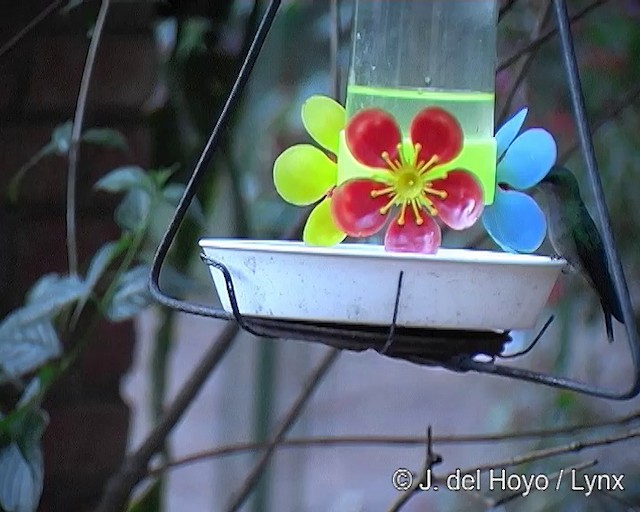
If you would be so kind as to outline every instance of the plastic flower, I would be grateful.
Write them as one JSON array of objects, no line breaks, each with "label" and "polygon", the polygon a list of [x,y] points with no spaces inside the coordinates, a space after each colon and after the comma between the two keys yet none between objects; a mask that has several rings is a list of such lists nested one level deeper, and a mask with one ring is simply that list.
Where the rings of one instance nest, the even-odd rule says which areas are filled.
[{"label": "plastic flower", "polygon": [[496,196],[493,204],[485,208],[482,218],[485,229],[503,250],[511,252],[531,253],[541,245],[546,235],[546,222],[544,214],[534,199],[522,192],[536,185],[546,176],[556,160],[557,148],[555,141],[550,133],[540,128],[529,129],[518,135],[525,120],[528,110],[523,108],[501,127],[496,136],[498,156]]},{"label": "plastic flower", "polygon": [[453,160],[462,150],[463,133],[458,123],[448,112],[438,108],[427,108],[417,113],[410,126],[408,138],[403,139],[400,129],[391,115],[379,109],[362,110],[353,117],[345,128],[345,138],[348,149],[358,162],[372,169],[371,177],[351,179],[338,186],[333,193],[331,207],[336,224],[351,237],[369,237],[381,230],[394,206],[399,211],[385,232],[385,248],[390,251],[435,253],[441,242],[441,233],[436,216],[453,229],[466,229],[475,223],[483,209],[483,192],[474,176],[463,170],[444,171],[441,166]]},{"label": "plastic flower", "polygon": [[331,214],[331,196],[337,182],[337,157],[340,133],[346,123],[346,114],[344,108],[332,99],[325,96],[312,96],[302,106],[302,119],[306,130],[315,141],[332,155],[310,144],[298,144],[287,149],[276,159],[273,169],[273,177],[276,190],[285,201],[298,206],[305,206],[320,201],[314,208],[307,219],[303,233],[303,241],[309,245],[324,246],[331,246],[343,241],[346,235],[335,223]]}]

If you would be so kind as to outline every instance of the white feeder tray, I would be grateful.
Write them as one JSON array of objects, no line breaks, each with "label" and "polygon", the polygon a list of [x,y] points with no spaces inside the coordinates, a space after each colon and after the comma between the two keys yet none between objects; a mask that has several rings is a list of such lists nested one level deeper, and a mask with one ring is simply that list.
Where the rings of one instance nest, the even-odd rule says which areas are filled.
[{"label": "white feeder tray", "polygon": [[[396,325],[410,327],[477,330],[529,329],[534,327],[565,261],[544,256],[457,249],[440,249],[436,255],[385,252],[382,246],[362,244],[343,244],[327,248],[309,247],[300,242],[224,239],[202,239],[199,243],[207,257],[224,265],[231,274],[240,314],[251,316],[318,322],[389,325],[392,321],[400,271],[404,271]],[[232,312],[223,274],[211,265],[210,270],[223,307],[227,312]]]}]

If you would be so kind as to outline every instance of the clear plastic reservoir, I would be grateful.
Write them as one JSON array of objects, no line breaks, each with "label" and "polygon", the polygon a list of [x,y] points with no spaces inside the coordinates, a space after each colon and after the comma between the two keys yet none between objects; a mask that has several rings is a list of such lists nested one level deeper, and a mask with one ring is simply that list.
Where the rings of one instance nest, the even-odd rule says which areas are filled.
[{"label": "clear plastic reservoir", "polygon": [[[496,0],[356,0],[351,61],[348,83],[346,107],[348,119],[361,109],[374,107],[386,110],[395,117],[405,135],[414,116],[425,107],[436,106],[445,109],[457,118],[463,130],[465,142],[461,155],[452,163],[452,167],[463,167],[477,175],[485,189],[485,202],[492,203],[495,184],[496,151],[494,132],[496,36],[497,7]],[[342,158],[343,152],[341,148],[340,181],[359,173],[350,158]]]}]

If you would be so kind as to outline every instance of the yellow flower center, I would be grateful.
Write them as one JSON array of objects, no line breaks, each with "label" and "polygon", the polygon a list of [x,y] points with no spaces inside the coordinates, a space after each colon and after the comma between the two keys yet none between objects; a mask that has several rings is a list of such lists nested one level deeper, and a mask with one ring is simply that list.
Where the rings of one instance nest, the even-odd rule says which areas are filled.
[{"label": "yellow flower center", "polygon": [[428,161],[417,161],[422,147],[417,143],[409,147],[411,156],[407,158],[402,144],[398,144],[397,148],[398,158],[392,160],[387,152],[382,153],[381,157],[386,162],[389,171],[378,179],[389,187],[372,191],[370,196],[374,198],[386,195],[389,199],[388,203],[380,209],[380,213],[384,215],[395,205],[401,208],[398,220],[398,225],[405,225],[406,211],[410,206],[417,225],[422,225],[424,221],[420,213],[420,208],[425,208],[431,216],[437,216],[438,212],[433,202],[429,196],[435,196],[441,199],[446,199],[447,191],[434,189],[432,185],[433,178],[429,176],[429,171],[438,164],[439,159],[436,154]]}]

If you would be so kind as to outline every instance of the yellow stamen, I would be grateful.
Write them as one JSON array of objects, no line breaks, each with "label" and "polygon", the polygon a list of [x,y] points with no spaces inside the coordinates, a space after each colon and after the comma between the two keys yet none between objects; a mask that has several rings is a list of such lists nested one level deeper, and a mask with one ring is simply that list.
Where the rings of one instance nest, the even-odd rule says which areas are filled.
[{"label": "yellow stamen", "polygon": [[395,202],[395,194],[388,203],[383,207],[379,209],[380,214],[385,215],[387,214]]},{"label": "yellow stamen", "polygon": [[395,171],[399,170],[401,166],[401,164],[398,160],[392,161],[388,152],[384,151],[381,155],[381,157],[389,167]]},{"label": "yellow stamen", "polygon": [[386,188],[377,190],[372,190],[369,195],[373,198],[376,198],[383,195],[389,194],[393,192],[395,188],[392,186]]},{"label": "yellow stamen", "polygon": [[435,189],[428,186],[426,186],[423,190],[424,192],[438,197],[441,199],[445,199],[448,197],[448,193],[446,191],[442,190]]},{"label": "yellow stamen", "polygon": [[426,162],[422,161],[418,164],[417,169],[418,167],[418,173],[421,175],[428,171],[430,169],[439,162],[439,158],[438,155],[433,155],[429,161],[425,163]]},{"label": "yellow stamen", "polygon": [[430,215],[434,217],[438,215],[438,211],[431,200],[426,196],[422,195],[418,200],[422,206],[424,206],[427,210]]},{"label": "yellow stamen", "polygon": [[403,226],[405,225],[405,214],[407,206],[407,202],[403,203],[401,207],[401,211],[397,223],[398,221],[398,225]]},{"label": "yellow stamen", "polygon": [[410,203],[412,208],[416,223],[419,226],[423,224],[424,222],[419,210],[418,201],[414,199]]},{"label": "yellow stamen", "polygon": [[419,155],[422,149],[422,145],[419,143],[415,143],[414,146],[414,152],[413,159],[411,163],[414,167],[419,168],[420,168],[420,165],[417,165]]}]

